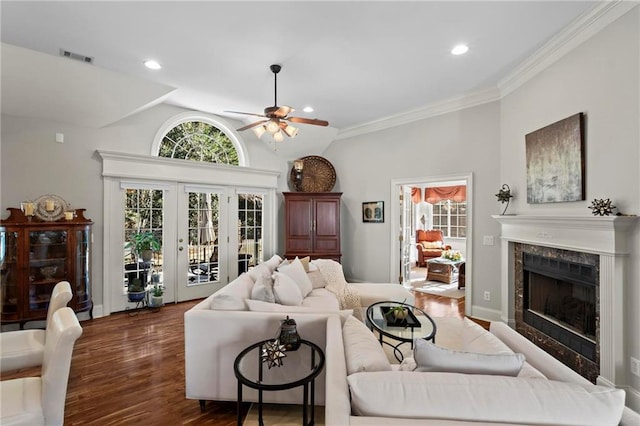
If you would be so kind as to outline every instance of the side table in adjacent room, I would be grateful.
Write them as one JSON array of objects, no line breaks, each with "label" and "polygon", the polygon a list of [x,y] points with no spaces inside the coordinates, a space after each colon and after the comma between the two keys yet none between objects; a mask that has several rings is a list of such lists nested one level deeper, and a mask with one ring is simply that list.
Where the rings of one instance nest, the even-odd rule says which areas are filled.
[{"label": "side table in adjacent room", "polygon": [[[234,373],[238,382],[238,426],[242,424],[241,412],[242,398],[242,385],[258,390],[258,412],[259,424],[263,426],[263,391],[276,391],[294,388],[299,386],[303,386],[303,425],[313,425],[315,420],[315,378],[321,373],[325,363],[325,357],[322,349],[312,342],[302,339],[300,347],[294,351],[284,351],[285,357],[281,358],[282,364],[273,366],[267,362],[268,369],[264,369],[265,365],[263,357],[268,344],[273,343],[275,339],[268,339],[254,344],[243,350],[236,358],[234,364]],[[287,380],[283,381],[282,374],[271,374],[283,368],[287,369]],[[310,421],[308,414],[308,405],[310,405]]]}]

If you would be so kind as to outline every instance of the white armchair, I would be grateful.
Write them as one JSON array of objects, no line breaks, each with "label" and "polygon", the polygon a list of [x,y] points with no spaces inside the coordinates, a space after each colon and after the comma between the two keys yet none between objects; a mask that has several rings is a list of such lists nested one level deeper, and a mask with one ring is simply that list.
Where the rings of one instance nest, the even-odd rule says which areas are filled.
[{"label": "white armchair", "polygon": [[47,325],[44,358],[40,377],[29,377],[10,380],[0,381],[0,425],[62,425],[64,421],[64,412],[68,381],[73,350],[76,340],[83,332],[76,315],[70,307],[63,307],[55,312]]},{"label": "white armchair", "polygon": [[[0,333],[0,371],[5,372],[14,370],[42,365],[44,354],[46,330],[36,329],[24,330],[11,331]],[[65,281],[60,281],[53,289],[48,309],[47,316],[46,327],[48,327],[54,312],[63,307],[65,307],[72,297],[72,292],[69,282]]]}]

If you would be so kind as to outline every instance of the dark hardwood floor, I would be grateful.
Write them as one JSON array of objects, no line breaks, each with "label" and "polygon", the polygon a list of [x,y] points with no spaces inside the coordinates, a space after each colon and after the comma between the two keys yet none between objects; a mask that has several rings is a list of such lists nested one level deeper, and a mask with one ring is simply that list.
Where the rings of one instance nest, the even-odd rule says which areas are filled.
[{"label": "dark hardwood floor", "polygon": [[[127,312],[82,322],[83,334],[76,343],[72,360],[65,411],[65,425],[235,425],[237,417],[235,402],[208,402],[204,413],[200,412],[198,401],[185,399],[183,316],[197,301],[167,305],[157,312],[145,310],[133,315]],[[416,292],[416,305],[435,317],[447,316],[464,317],[464,298],[458,300]],[[41,374],[39,367],[1,375],[1,380]],[[245,415],[249,408],[249,404],[244,404],[243,409]]]}]

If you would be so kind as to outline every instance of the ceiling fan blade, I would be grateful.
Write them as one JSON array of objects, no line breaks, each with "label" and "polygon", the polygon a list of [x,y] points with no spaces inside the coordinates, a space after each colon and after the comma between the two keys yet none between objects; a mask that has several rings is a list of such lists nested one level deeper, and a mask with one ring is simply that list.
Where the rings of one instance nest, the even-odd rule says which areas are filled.
[{"label": "ceiling fan blade", "polygon": [[284,118],[285,117],[290,113],[294,111],[294,108],[285,105],[278,107],[278,108],[273,114],[278,117],[280,118]]},{"label": "ceiling fan blade", "polygon": [[238,114],[255,116],[262,117],[266,117],[266,116],[262,114],[250,113],[246,112],[230,111],[224,111],[225,113],[229,113]]},{"label": "ceiling fan blade", "polygon": [[241,131],[249,129],[264,123],[270,121],[268,120],[261,120],[245,126],[244,126],[235,130],[240,131]]},{"label": "ceiling fan blade", "polygon": [[328,126],[328,121],[316,119],[311,119],[299,117],[289,117],[285,119],[288,120],[292,122],[299,123],[318,125],[323,126]]}]

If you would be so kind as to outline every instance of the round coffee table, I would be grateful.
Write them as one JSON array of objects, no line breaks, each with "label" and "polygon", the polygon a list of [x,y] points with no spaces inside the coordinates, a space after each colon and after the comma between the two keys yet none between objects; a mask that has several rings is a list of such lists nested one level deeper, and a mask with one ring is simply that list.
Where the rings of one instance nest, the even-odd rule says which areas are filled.
[{"label": "round coffee table", "polygon": [[[392,347],[394,351],[394,355],[398,361],[402,361],[403,355],[399,348],[399,346],[405,343],[410,343],[412,349],[414,339],[422,338],[420,339],[431,340],[434,344],[437,329],[434,321],[427,313],[412,305],[391,301],[384,301],[370,305],[366,311],[367,321],[370,328],[378,332],[381,345],[386,344]],[[407,310],[409,314],[405,319],[399,320],[395,318],[391,309],[398,306],[404,306]],[[383,340],[383,335],[400,343],[395,345]]]}]

